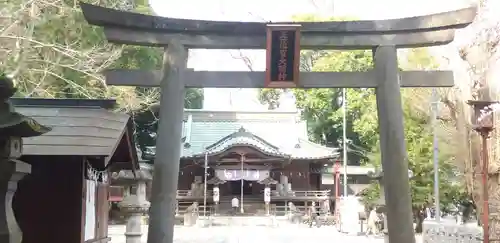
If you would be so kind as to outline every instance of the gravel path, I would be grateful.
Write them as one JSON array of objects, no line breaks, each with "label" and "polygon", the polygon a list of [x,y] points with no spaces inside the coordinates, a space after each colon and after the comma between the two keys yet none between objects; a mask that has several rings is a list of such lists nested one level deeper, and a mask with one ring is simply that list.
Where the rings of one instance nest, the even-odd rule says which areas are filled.
[{"label": "gravel path", "polygon": [[[301,226],[291,225],[292,226],[268,227],[236,226],[222,226],[205,228],[193,227],[176,227],[174,239],[174,243],[291,243],[320,242],[364,243],[382,243],[383,239],[379,238],[360,236],[352,236],[337,232],[334,227],[310,228]],[[112,239],[111,243],[125,243],[125,239],[124,234],[125,226],[110,226],[109,231],[109,235]],[[144,227],[143,243],[146,243],[147,228]]]}]

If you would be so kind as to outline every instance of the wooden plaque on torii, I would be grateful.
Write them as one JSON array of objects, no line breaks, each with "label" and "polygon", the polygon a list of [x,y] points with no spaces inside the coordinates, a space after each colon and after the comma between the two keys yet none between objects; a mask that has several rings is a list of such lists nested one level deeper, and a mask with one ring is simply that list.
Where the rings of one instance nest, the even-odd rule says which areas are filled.
[{"label": "wooden plaque on torii", "polygon": [[300,55],[300,25],[268,25],[266,33],[266,80],[265,87],[280,88],[292,88],[297,87],[299,79]]}]

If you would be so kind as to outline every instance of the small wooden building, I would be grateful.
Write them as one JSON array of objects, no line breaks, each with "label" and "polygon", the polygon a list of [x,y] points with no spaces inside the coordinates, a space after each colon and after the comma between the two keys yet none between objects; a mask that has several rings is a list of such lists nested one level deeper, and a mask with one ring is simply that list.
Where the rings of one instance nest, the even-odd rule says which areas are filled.
[{"label": "small wooden building", "polygon": [[110,111],[117,104],[112,100],[48,99],[10,99],[14,106],[19,113],[33,118],[41,124],[52,128],[53,130],[41,136],[24,139],[23,155],[21,159],[32,165],[32,172],[19,182],[18,189],[13,202],[14,211],[23,234],[23,243],[102,243],[110,240],[107,235],[108,219],[108,173],[114,170],[137,168],[137,158],[135,146],[132,140],[132,123],[129,115]]}]

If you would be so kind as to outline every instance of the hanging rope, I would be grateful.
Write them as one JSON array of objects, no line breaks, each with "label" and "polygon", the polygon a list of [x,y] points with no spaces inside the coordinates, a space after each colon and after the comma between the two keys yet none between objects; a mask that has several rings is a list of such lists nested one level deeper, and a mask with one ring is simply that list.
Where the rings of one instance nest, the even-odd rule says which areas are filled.
[{"label": "hanging rope", "polygon": [[106,170],[98,170],[93,167],[92,166],[88,161],[89,160],[85,160],[87,176],[86,174],[86,178],[89,180],[104,184],[108,184],[108,171]]}]

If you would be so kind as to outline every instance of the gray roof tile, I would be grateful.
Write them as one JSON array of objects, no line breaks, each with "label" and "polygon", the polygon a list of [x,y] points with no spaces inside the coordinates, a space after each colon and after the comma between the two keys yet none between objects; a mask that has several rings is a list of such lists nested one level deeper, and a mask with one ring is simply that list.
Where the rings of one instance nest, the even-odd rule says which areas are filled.
[{"label": "gray roof tile", "polygon": [[100,108],[84,107],[28,106],[16,105],[16,111],[26,116],[31,117],[41,124],[52,128],[52,130],[40,136],[36,137],[24,138],[23,153],[27,155],[80,155],[113,156],[113,150],[121,138],[130,118],[128,114],[116,113]]},{"label": "gray roof tile", "polygon": [[[205,152],[214,153],[225,149],[230,146],[243,145],[249,145],[255,147],[268,154],[291,157],[293,159],[311,159],[334,158],[339,156],[335,149],[322,146],[308,141],[307,136],[307,127],[305,122],[301,121],[299,115],[294,112],[268,111],[262,112],[226,111],[186,110],[185,115],[183,137],[184,144],[182,154],[183,158],[202,156]],[[239,130],[244,128],[244,133]]]}]

